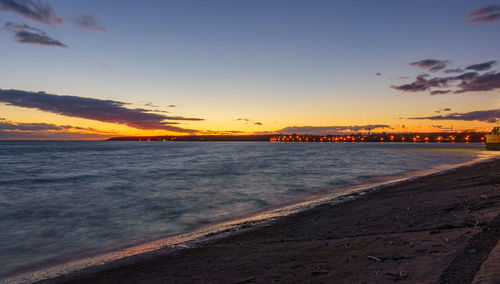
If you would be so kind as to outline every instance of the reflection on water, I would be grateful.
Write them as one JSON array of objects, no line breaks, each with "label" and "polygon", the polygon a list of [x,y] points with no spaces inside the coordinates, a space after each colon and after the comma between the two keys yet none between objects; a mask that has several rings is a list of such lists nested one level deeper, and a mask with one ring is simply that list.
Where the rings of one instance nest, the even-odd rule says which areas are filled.
[{"label": "reflection on water", "polygon": [[68,257],[96,252],[125,243],[163,235],[184,232],[202,224],[295,199],[320,191],[335,189],[347,184],[357,184],[369,178],[385,175],[396,175],[411,171],[472,160],[482,153],[483,145],[465,144],[294,144],[257,142],[253,143],[192,142],[0,142],[0,247],[0,275],[5,275],[17,270],[53,262]]}]

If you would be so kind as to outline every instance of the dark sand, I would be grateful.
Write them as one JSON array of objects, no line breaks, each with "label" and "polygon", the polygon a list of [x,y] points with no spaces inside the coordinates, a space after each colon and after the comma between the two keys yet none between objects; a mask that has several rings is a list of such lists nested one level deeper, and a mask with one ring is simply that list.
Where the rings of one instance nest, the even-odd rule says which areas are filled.
[{"label": "dark sand", "polygon": [[136,258],[131,262],[118,262],[99,269],[93,268],[54,279],[48,282],[67,283],[193,283],[267,283],[278,282],[291,283],[386,283],[395,281],[410,283],[470,283],[497,243],[500,236],[500,158],[492,161],[407,181],[372,192],[361,198],[334,205],[324,205],[279,220],[271,224],[193,248]]}]

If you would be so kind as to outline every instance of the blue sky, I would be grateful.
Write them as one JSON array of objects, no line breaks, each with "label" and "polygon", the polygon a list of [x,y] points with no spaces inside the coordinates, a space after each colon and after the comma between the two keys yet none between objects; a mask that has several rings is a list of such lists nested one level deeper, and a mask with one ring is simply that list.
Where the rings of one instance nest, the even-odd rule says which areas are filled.
[{"label": "blue sky", "polygon": [[[0,31],[3,57],[0,72],[0,88],[74,96],[131,103],[130,107],[138,107],[149,102],[178,116],[201,117],[204,121],[182,123],[187,128],[209,131],[272,132],[290,126],[338,126],[369,124],[412,125],[414,131],[436,123],[427,120],[411,121],[400,119],[414,116],[431,117],[437,109],[448,107],[459,113],[500,108],[499,89],[429,97],[429,93],[403,93],[390,87],[412,82],[419,73],[431,73],[408,63],[425,59],[448,60],[448,67],[460,67],[500,59],[500,21],[479,24],[467,22],[467,15],[472,11],[500,3],[492,1],[233,1],[41,1],[50,6],[63,23],[47,24],[27,18],[11,10],[0,11],[0,23],[24,23],[40,30],[68,47],[21,43],[13,40],[13,33],[5,28]],[[103,126],[87,121],[74,121],[69,116],[41,114],[39,109],[0,105],[0,116],[12,122],[52,123],[60,124],[64,122],[114,129],[111,125]],[[106,31],[80,29],[69,20],[83,14],[93,16]],[[483,121],[464,121],[463,128],[489,128]],[[243,123],[237,118],[244,118],[261,124]],[[119,129],[124,133],[143,133],[130,130]],[[177,108],[165,108],[173,103]]]}]

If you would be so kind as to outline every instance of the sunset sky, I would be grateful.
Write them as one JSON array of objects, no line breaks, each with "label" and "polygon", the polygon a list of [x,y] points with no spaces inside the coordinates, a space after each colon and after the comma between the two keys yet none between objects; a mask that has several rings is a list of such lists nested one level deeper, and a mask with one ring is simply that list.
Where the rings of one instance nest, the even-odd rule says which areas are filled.
[{"label": "sunset sky", "polygon": [[287,0],[217,1],[134,1],[0,0],[0,36],[1,46],[0,91],[0,139],[99,139],[123,135],[291,133],[322,134],[371,130],[392,132],[435,131],[464,130],[488,131],[500,122],[500,3],[492,0],[352,1],[297,1]]}]

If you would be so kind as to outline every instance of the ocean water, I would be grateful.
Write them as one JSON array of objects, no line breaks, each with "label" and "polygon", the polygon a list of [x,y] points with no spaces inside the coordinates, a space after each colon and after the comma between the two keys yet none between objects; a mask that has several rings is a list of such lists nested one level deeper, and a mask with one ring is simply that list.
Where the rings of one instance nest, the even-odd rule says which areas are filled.
[{"label": "ocean water", "polygon": [[200,225],[240,215],[246,212],[283,203],[318,192],[333,192],[342,186],[362,183],[371,178],[404,173],[470,161],[485,153],[482,144],[317,143],[219,142],[76,142],[4,142],[0,143],[0,279],[18,272],[82,255],[95,253],[127,243],[187,231]]}]

